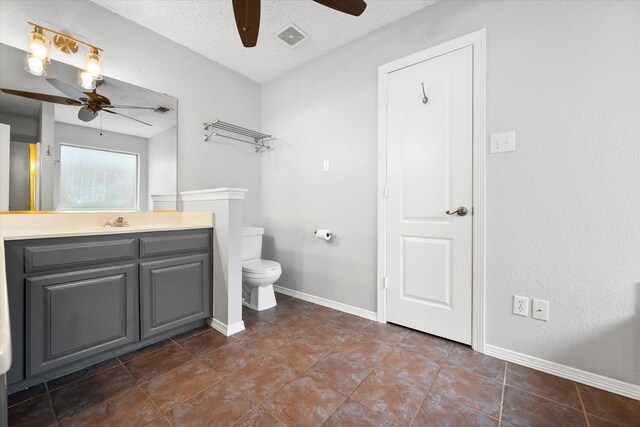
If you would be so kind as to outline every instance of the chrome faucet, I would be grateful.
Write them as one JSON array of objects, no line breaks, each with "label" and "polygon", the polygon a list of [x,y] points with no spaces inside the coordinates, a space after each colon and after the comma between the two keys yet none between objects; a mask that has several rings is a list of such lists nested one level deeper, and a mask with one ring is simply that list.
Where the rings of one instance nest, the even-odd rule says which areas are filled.
[{"label": "chrome faucet", "polygon": [[108,226],[115,227],[128,227],[129,225],[125,219],[123,218],[125,217],[118,217],[113,223],[109,224],[108,225]]}]

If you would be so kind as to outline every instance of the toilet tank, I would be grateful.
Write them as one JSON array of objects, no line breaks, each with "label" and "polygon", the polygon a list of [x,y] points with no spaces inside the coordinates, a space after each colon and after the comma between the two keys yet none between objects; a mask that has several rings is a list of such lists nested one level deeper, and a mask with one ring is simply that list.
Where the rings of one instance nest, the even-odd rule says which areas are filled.
[{"label": "toilet tank", "polygon": [[262,237],[264,233],[264,229],[260,227],[243,227],[242,244],[242,262],[247,261],[253,259],[259,259],[261,254],[262,242]]}]

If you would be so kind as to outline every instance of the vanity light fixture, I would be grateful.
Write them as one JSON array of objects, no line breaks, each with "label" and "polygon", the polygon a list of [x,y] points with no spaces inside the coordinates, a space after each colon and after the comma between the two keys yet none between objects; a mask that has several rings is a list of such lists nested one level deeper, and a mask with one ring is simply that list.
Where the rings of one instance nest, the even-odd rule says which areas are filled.
[{"label": "vanity light fixture", "polygon": [[100,53],[102,49],[67,35],[35,23],[29,22],[27,23],[33,27],[28,39],[28,52],[25,61],[25,70],[35,75],[40,76],[46,75],[46,67],[50,62],[49,54],[50,48],[50,42],[44,33],[47,32],[53,34],[53,45],[60,51],[66,54],[74,54],[78,52],[80,44],[87,47],[89,51],[85,55],[85,60],[84,69],[80,70],[78,77],[78,85],[87,90],[93,90],[96,86],[96,80],[102,80],[103,64],[103,60]]},{"label": "vanity light fixture", "polygon": [[32,74],[39,76],[46,75],[46,67],[50,62],[49,56],[50,44],[50,40],[42,33],[42,28],[38,26],[34,26],[33,30],[28,37],[28,52],[25,59],[25,70]]},{"label": "vanity light fixture", "polygon": [[84,89],[88,90],[92,90],[96,89],[96,81],[92,75],[87,71],[80,69],[78,71],[78,85]]},{"label": "vanity light fixture", "polygon": [[102,59],[97,48],[91,48],[91,51],[85,55],[85,68],[86,72],[90,75],[96,80],[102,80]]}]

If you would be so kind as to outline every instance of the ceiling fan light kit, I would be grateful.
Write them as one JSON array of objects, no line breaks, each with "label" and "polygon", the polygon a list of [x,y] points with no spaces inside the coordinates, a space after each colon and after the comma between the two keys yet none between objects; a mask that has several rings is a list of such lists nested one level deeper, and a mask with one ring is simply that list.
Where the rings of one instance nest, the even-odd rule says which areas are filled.
[{"label": "ceiling fan light kit", "polygon": [[46,76],[46,66],[50,63],[50,49],[51,43],[45,32],[53,34],[53,45],[61,52],[68,54],[74,54],[78,52],[80,44],[87,47],[89,51],[85,55],[85,60],[84,69],[79,72],[78,77],[78,84],[83,88],[89,90],[95,89],[96,85],[96,80],[102,80],[103,60],[100,54],[102,49],[67,35],[35,23],[27,22],[33,29],[28,38],[28,52],[25,59],[25,70],[30,73],[37,76]]}]

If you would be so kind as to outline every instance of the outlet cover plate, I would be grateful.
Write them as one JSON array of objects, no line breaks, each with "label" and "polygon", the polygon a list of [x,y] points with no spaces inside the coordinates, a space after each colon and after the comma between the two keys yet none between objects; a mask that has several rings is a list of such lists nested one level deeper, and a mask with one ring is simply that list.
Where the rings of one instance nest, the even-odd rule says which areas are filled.
[{"label": "outlet cover plate", "polygon": [[529,298],[521,296],[514,295],[513,300],[513,314],[520,315],[520,316],[529,317]]},{"label": "outlet cover plate", "polygon": [[548,321],[549,311],[549,302],[545,300],[533,299],[532,304],[532,317],[539,320]]},{"label": "outlet cover plate", "polygon": [[491,134],[490,141],[490,153],[494,154],[495,153],[511,152],[515,151],[515,132],[514,131],[510,132],[498,133]]}]

